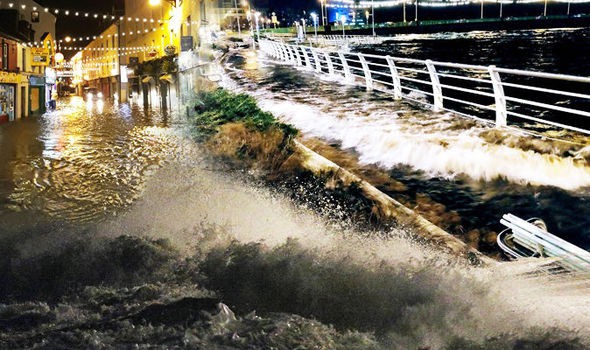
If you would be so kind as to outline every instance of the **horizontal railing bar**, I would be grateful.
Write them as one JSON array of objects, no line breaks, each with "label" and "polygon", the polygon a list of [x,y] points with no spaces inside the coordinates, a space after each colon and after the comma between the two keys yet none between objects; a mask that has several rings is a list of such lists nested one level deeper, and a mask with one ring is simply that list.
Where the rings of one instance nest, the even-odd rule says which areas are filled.
[{"label": "horizontal railing bar", "polygon": [[495,95],[492,93],[482,91],[466,89],[461,87],[452,86],[444,84],[442,84],[439,86],[446,88],[454,90],[468,93],[482,96],[491,97],[493,98]]},{"label": "horizontal railing bar", "polygon": [[384,64],[372,62],[367,61],[367,63],[369,66],[373,66],[385,68],[389,68],[390,67],[386,64]]},{"label": "horizontal railing bar", "polygon": [[474,102],[463,100],[458,99],[450,97],[444,97],[445,101],[446,100],[452,101],[460,103],[477,107],[488,110],[495,111],[495,108],[484,105],[479,104]]},{"label": "horizontal railing bar", "polygon": [[523,119],[535,121],[543,124],[547,124],[570,130],[575,131],[586,134],[590,134],[590,130],[585,130],[577,127],[571,126],[564,124],[547,120],[530,116],[525,115],[518,113],[510,111],[507,111],[507,114]]},{"label": "horizontal railing bar", "polygon": [[516,102],[533,106],[545,108],[567,113],[575,114],[586,117],[590,117],[590,112],[582,111],[569,108],[551,105],[539,102],[521,99],[507,96],[506,99],[507,101]]},{"label": "horizontal railing bar", "polygon": [[435,66],[439,66],[453,68],[457,68],[474,70],[487,72],[488,68],[487,66],[477,65],[466,64],[449,62],[436,61],[432,61],[432,62]]},{"label": "horizontal railing bar", "polygon": [[406,87],[402,86],[401,88],[402,90],[406,90],[423,94],[430,96],[433,96],[433,93],[432,93],[425,91],[417,89],[412,88],[410,87]]},{"label": "horizontal railing bar", "polygon": [[426,81],[418,79],[406,77],[400,76],[400,80],[404,80],[414,82],[426,84],[428,85],[432,85],[432,82],[430,81]]},{"label": "horizontal railing bar", "polygon": [[441,77],[447,77],[453,79],[457,79],[461,80],[472,81],[482,83],[491,84],[491,81],[482,79],[455,75],[444,73],[437,72],[437,75]]},{"label": "horizontal railing bar", "polygon": [[397,67],[398,71],[411,72],[413,72],[421,74],[429,74],[429,72],[425,70],[421,70],[417,69],[402,67]]},{"label": "horizontal railing bar", "polygon": [[532,71],[514,70],[516,69],[497,68],[497,67],[493,69],[500,73],[510,74],[515,75],[520,75],[533,77],[562,80],[578,82],[586,83],[590,83],[590,78],[577,76],[549,73]]},{"label": "horizontal railing bar", "polygon": [[571,92],[566,91],[562,91],[551,89],[537,87],[511,83],[503,82],[502,85],[505,86],[523,89],[548,93],[565,96],[581,98],[588,99],[590,99],[590,95]]}]

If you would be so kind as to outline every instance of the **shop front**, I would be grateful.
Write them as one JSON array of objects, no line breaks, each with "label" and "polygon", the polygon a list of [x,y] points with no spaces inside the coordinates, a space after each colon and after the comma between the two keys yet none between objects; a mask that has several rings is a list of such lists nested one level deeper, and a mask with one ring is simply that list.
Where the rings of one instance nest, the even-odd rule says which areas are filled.
[{"label": "shop front", "polygon": [[29,76],[29,114],[41,114],[45,112],[45,101],[46,103],[45,94],[45,78],[42,76]]},{"label": "shop front", "polygon": [[18,74],[9,72],[1,71],[0,74],[0,123],[15,120],[16,100],[16,87],[20,80],[20,76]]}]

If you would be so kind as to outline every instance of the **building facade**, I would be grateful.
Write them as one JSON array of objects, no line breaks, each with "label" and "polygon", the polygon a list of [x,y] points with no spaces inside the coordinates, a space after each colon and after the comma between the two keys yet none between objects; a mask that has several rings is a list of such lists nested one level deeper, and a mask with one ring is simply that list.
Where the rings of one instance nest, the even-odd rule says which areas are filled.
[{"label": "building facade", "polygon": [[119,34],[117,23],[110,26],[87,45],[77,57],[76,63],[78,68],[72,67],[77,71],[74,76],[78,75],[78,86],[77,93],[81,95],[83,87],[90,87],[97,88],[107,98],[118,100],[121,95],[120,86]]},{"label": "building facade", "polygon": [[45,112],[46,104],[50,99],[53,85],[51,78],[53,74],[49,68],[54,52],[55,17],[35,2],[27,0],[17,1],[0,1],[0,122],[14,120],[34,114],[39,114]]}]

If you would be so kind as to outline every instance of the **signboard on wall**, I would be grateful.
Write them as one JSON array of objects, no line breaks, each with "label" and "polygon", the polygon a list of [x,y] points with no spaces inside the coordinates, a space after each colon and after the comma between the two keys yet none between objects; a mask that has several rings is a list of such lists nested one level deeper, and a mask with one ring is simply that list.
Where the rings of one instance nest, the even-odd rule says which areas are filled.
[{"label": "signboard on wall", "polygon": [[193,37],[191,36],[182,36],[181,39],[181,51],[184,52],[189,51],[193,49]]},{"label": "signboard on wall", "polygon": [[49,50],[46,48],[42,48],[32,47],[31,50],[31,63],[30,61],[31,66],[48,66],[49,64]]}]

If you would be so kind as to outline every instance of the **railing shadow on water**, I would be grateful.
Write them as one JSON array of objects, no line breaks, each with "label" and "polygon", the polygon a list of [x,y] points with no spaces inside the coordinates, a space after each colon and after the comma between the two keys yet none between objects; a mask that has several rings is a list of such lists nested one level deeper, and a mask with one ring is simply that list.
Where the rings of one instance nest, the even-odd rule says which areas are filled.
[{"label": "railing shadow on water", "polygon": [[[264,39],[260,41],[260,49],[270,56],[317,73],[339,76],[348,84],[364,85],[369,90],[376,90],[391,94],[396,99],[403,99],[426,105],[435,112],[448,111],[494,124],[499,127],[512,125],[537,131],[552,129],[564,129],[590,135],[590,78],[586,77],[502,68],[493,65],[487,66],[413,59],[336,50],[303,45],[292,45],[284,42]],[[363,39],[333,36],[324,40],[354,41],[367,42]],[[376,41],[380,38],[369,38]]]}]

